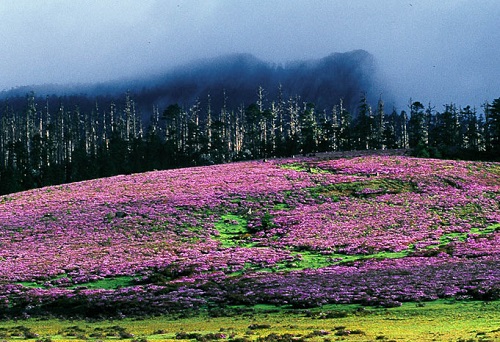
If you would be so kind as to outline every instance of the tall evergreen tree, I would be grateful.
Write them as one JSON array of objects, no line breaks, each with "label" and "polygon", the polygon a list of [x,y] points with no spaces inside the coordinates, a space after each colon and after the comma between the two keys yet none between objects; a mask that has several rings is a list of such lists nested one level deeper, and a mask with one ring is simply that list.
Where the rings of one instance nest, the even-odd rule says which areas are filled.
[{"label": "tall evergreen tree", "polygon": [[427,123],[426,116],[424,112],[424,107],[422,103],[417,101],[413,102],[410,99],[410,117],[408,125],[409,139],[409,148],[415,148],[417,147],[422,148],[426,148],[428,144],[428,128]]},{"label": "tall evergreen tree", "polygon": [[358,108],[358,113],[355,121],[354,132],[355,141],[354,142],[354,148],[360,150],[364,150],[368,149],[373,148],[373,119],[371,106],[369,104],[365,93],[362,93],[360,102]]},{"label": "tall evergreen tree", "polygon": [[500,98],[496,98],[492,103],[485,106],[487,112],[486,121],[486,128],[488,131],[488,138],[489,136],[488,144],[488,148],[491,152],[496,154],[500,153]]},{"label": "tall evergreen tree", "polygon": [[300,125],[301,139],[300,144],[302,153],[309,153],[317,151],[317,126],[314,109],[314,104],[310,103],[306,103],[302,112],[300,116]]}]

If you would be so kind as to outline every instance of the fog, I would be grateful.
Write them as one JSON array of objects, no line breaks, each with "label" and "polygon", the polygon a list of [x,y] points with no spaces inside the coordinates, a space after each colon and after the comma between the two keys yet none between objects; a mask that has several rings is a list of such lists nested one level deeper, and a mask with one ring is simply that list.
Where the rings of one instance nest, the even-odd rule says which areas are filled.
[{"label": "fog", "polygon": [[500,33],[498,21],[500,17],[500,2],[496,0],[384,0],[335,0],[315,1],[265,0],[239,1],[224,0],[176,1],[129,0],[83,1],[47,0],[43,1],[5,0],[0,3],[0,54],[0,90],[26,85],[52,83],[90,83],[158,73],[198,59],[239,52],[250,53],[263,60],[279,64],[301,59],[317,59],[335,52],[363,49],[373,54],[377,62],[378,76],[386,89],[386,103],[404,109],[410,98],[426,103],[431,102],[440,110],[445,103],[479,106],[485,101],[500,97]]}]

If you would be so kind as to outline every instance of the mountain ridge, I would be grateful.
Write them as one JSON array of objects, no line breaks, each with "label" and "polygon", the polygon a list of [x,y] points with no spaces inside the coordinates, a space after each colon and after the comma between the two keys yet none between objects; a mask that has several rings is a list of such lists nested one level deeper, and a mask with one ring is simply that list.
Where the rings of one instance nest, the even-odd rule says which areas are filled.
[{"label": "mountain ridge", "polygon": [[210,94],[213,107],[221,106],[227,101],[228,106],[234,107],[255,102],[258,86],[263,87],[269,98],[277,98],[280,84],[285,97],[299,96],[305,102],[313,102],[321,109],[332,108],[342,97],[347,108],[357,105],[361,93],[365,93],[369,96],[381,93],[376,80],[377,71],[374,57],[365,50],[354,50],[349,52],[331,54],[319,59],[300,60],[279,64],[266,62],[248,53],[236,53],[212,58],[200,59],[160,73],[145,75],[118,80],[87,84],[48,84],[23,86],[0,92],[0,99],[24,96],[33,91],[37,97],[82,95],[88,97],[118,98],[128,91],[134,95],[134,99],[139,106],[151,108],[151,105],[164,106],[174,103],[187,106],[198,100],[205,101]]}]

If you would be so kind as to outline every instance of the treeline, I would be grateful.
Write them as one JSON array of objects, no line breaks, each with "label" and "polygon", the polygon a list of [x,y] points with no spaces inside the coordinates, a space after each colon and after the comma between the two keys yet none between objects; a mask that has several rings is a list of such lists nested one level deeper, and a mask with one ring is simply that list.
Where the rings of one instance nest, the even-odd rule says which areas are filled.
[{"label": "treeline", "polygon": [[276,99],[267,99],[263,88],[259,87],[255,102],[247,106],[212,108],[208,97],[205,107],[197,101],[187,108],[174,103],[163,109],[153,105],[149,121],[141,118],[145,115],[137,110],[131,94],[127,93],[121,103],[110,102],[103,106],[97,100],[91,109],[81,110],[77,103],[66,104],[61,97],[55,105],[53,98],[37,99],[32,92],[22,102],[5,100],[0,106],[0,195],[38,187],[122,174],[197,165],[204,165],[250,159],[287,156],[327,151],[410,148],[417,156],[498,160],[500,149],[500,98],[484,104],[482,114],[469,106],[462,108],[452,104],[445,105],[443,112],[411,100],[407,110],[386,112],[382,98],[373,108],[362,93],[358,107],[353,114],[344,107],[342,99],[332,109],[316,109],[314,103],[303,103],[299,97],[285,97],[280,90]]}]

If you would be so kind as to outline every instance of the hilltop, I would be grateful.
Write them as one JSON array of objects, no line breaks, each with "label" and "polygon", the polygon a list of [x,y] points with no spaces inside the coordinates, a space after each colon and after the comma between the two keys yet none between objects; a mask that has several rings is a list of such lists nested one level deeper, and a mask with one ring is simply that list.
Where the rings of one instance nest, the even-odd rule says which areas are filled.
[{"label": "hilltop", "polygon": [[237,305],[269,304],[302,308],[345,303],[391,307],[410,301],[432,301],[441,298],[499,300],[500,274],[497,266],[499,261],[500,215],[498,208],[500,192],[500,163],[434,160],[385,155],[338,158],[324,156],[255,161],[119,176],[44,188],[0,197],[0,315],[5,317],[48,314],[93,317],[183,312],[222,309]]}]

